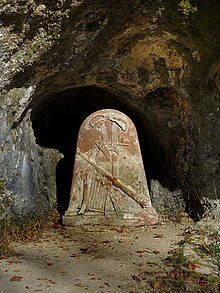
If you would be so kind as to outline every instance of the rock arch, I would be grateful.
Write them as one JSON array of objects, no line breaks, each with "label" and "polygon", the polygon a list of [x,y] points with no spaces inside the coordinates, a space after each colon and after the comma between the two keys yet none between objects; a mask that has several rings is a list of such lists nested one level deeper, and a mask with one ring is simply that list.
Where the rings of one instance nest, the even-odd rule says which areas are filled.
[{"label": "rock arch", "polygon": [[[33,127],[37,143],[42,146],[48,148],[54,148],[60,151],[66,159],[67,173],[64,175],[69,178],[66,189],[70,191],[70,182],[72,174],[73,164],[78,131],[80,126],[85,118],[93,112],[103,108],[113,108],[117,110],[122,111],[132,119],[136,125],[140,141],[144,164],[153,201],[159,210],[168,209],[184,209],[185,205],[184,194],[181,189],[186,182],[188,171],[188,162],[190,154],[188,147],[188,139],[190,124],[189,119],[189,107],[187,103],[180,94],[174,88],[160,88],[146,95],[141,102],[135,103],[135,101],[125,93],[114,93],[108,89],[104,89],[97,86],[85,86],[87,87],[72,88],[45,96],[33,107],[31,117]],[[64,200],[64,211],[68,206],[68,200]],[[58,183],[59,188],[62,183]],[[60,199],[62,205],[63,199]]]}]

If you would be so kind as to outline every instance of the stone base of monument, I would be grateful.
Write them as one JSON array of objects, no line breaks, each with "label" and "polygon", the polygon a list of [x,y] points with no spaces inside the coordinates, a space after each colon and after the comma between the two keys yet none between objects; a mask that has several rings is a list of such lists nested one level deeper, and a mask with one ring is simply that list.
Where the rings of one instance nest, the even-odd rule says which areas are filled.
[{"label": "stone base of monument", "polygon": [[136,213],[122,212],[120,216],[116,216],[115,213],[110,213],[107,218],[104,213],[100,213],[88,211],[83,214],[75,214],[75,215],[67,212],[64,216],[63,219],[63,224],[66,225],[70,226],[87,225],[95,225],[118,226],[141,226],[154,225],[158,223],[158,215],[154,208],[150,208],[146,209],[142,209],[142,211]]}]

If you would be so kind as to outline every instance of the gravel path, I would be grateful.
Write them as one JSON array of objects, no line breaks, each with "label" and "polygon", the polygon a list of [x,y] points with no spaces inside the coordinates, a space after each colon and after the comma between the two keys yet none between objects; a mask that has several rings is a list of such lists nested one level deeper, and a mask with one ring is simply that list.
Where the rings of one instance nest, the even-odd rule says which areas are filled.
[{"label": "gravel path", "polygon": [[76,292],[124,292],[128,293],[139,292],[155,292],[150,283],[139,277],[140,274],[147,274],[153,278],[154,274],[159,271],[164,271],[168,269],[163,261],[168,255],[170,250],[174,249],[176,245],[183,237],[184,231],[190,224],[176,224],[171,222],[150,227],[124,228],[120,229],[113,227],[88,226],[72,228],[73,227],[67,227],[45,231],[42,238],[38,242],[30,243],[14,243],[12,246],[15,252],[13,256],[0,260],[0,292],[13,293],[36,292],[51,292],[55,293]]}]

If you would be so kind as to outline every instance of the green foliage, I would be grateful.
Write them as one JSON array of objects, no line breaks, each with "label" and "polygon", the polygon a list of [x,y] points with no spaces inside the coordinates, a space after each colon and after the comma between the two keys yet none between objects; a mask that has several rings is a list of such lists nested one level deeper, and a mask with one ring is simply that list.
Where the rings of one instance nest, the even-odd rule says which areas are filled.
[{"label": "green foliage", "polygon": [[[183,247],[180,247],[173,251],[169,258],[167,258],[168,263],[167,264],[172,266],[173,270],[168,272],[160,278],[159,277],[157,282],[160,282],[164,289],[169,287],[169,291],[164,292],[177,292],[176,290],[180,290],[178,292],[186,292],[186,285],[194,287],[195,292],[210,292],[217,293],[220,285],[220,281],[218,276],[213,275],[209,275],[198,273],[193,270],[193,263],[188,260],[183,254]],[[219,261],[220,265],[220,256],[218,260],[216,254],[220,249],[219,245],[214,244],[210,244],[210,246],[205,247],[201,250],[204,252],[215,257],[216,262]],[[183,245],[183,243],[180,244]]]},{"label": "green foliage", "polygon": [[207,225],[200,228],[199,233],[204,237],[205,237],[203,242],[194,243],[195,249],[196,252],[200,255],[204,257],[204,256],[212,259],[213,264],[217,265],[220,271],[220,234],[218,230],[212,228]]},{"label": "green foliage", "polygon": [[5,187],[5,182],[2,180],[0,180],[0,195],[2,195],[4,191]]},{"label": "green foliage", "polygon": [[217,236],[219,237],[215,239],[217,240],[209,244],[198,245],[198,252],[202,253],[203,254],[207,255],[211,257],[213,261],[213,263],[217,265],[220,271],[220,236]]},{"label": "green foliage", "polygon": [[29,215],[17,217],[11,217],[8,212],[9,207],[12,205],[12,192],[6,189],[6,184],[4,180],[0,180],[0,258],[5,255],[10,254],[10,246],[9,246],[12,241],[30,241],[38,239],[41,235],[44,229],[47,227],[51,214],[49,214],[42,216]]},{"label": "green foliage", "polygon": [[66,18],[69,18],[71,13],[71,11],[72,10],[68,9],[64,11],[64,14]]},{"label": "green foliage", "polygon": [[173,252],[172,256],[167,258],[168,262],[174,267],[178,269],[188,268],[187,267],[188,261],[186,257],[183,254],[183,248],[179,248],[174,251]]},{"label": "green foliage", "polygon": [[11,195],[13,193],[7,190],[6,189],[6,182],[4,180],[0,180],[0,219],[4,218],[6,214],[8,209],[12,202]]},{"label": "green foliage", "polygon": [[8,217],[6,217],[0,220],[0,257],[9,254],[10,250],[9,244],[13,241],[23,242],[36,240],[37,239],[42,235],[43,230],[47,227],[48,223],[48,217],[24,216],[26,217],[23,217],[17,218],[13,220],[9,220]]},{"label": "green foliage", "polygon": [[190,292],[210,292],[217,293],[220,284],[219,279],[219,277],[211,275],[200,274],[193,271],[188,271],[180,269],[176,269],[168,272],[157,281],[161,283],[161,284],[160,288],[164,290],[166,292],[186,292],[187,288],[192,287],[193,289],[194,290]]},{"label": "green foliage", "polygon": [[9,224],[5,219],[1,219],[3,220],[0,220],[0,257],[1,257],[7,253],[8,251],[9,240],[8,237]]},{"label": "green foliage", "polygon": [[189,0],[181,0],[179,4],[180,8],[180,9],[185,16],[189,16],[190,13],[195,13],[197,11],[197,7],[196,6],[194,7],[190,4]]}]

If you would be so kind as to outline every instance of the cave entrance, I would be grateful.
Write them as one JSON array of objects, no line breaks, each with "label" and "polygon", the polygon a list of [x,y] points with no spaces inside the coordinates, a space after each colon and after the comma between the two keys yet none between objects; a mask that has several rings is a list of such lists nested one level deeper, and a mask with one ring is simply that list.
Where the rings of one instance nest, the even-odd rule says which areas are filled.
[{"label": "cave entrance", "polygon": [[[169,117],[173,116],[173,101],[167,101],[170,95],[161,91],[155,93],[146,98],[146,105],[138,106],[126,95],[115,94],[108,90],[92,86],[68,89],[57,93],[52,93],[39,99],[37,103],[33,105],[31,117],[32,125],[36,139],[37,144],[43,147],[57,149],[64,156],[58,164],[56,176],[58,200],[58,209],[60,214],[64,214],[68,207],[69,203],[69,199],[77,139],[79,129],[84,120],[93,112],[103,109],[114,109],[125,113],[133,122],[137,129],[143,160],[149,187],[151,179],[155,179],[163,185],[171,190],[176,189],[175,172],[175,165],[173,169],[173,154],[169,154],[171,150],[176,148],[172,141],[172,136],[166,122],[163,121],[164,115],[157,117],[157,111],[161,115],[160,107],[164,108],[165,113],[169,112]],[[156,115],[152,115],[152,111],[150,107],[155,111]],[[160,103],[159,99],[166,99]]]}]

